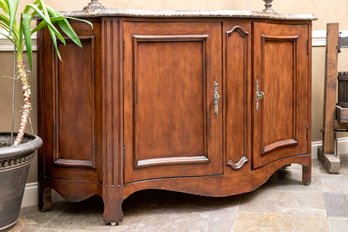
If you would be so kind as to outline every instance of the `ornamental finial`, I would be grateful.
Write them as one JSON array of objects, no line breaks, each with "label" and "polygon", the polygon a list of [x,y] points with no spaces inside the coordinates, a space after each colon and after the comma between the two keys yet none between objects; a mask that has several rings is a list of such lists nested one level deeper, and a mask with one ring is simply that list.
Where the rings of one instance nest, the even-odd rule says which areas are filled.
[{"label": "ornamental finial", "polygon": [[265,3],[265,9],[262,11],[265,13],[272,13],[270,14],[274,13],[273,14],[277,13],[272,9],[272,4],[273,0],[263,0]]},{"label": "ornamental finial", "polygon": [[91,0],[91,1],[87,6],[83,8],[83,11],[88,12],[92,12],[96,10],[100,10],[105,9],[105,7],[101,5],[98,1],[99,0]]}]

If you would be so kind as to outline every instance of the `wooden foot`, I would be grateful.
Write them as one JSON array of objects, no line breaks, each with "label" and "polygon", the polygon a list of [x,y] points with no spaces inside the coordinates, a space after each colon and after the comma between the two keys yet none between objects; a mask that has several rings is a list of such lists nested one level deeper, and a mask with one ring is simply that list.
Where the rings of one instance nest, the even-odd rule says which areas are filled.
[{"label": "wooden foot", "polygon": [[52,206],[51,189],[49,188],[45,188],[41,189],[40,187],[39,193],[38,206],[40,211],[43,212],[50,210],[51,210]]},{"label": "wooden foot", "polygon": [[310,186],[311,180],[311,164],[308,165],[310,166],[307,166],[303,165],[302,168],[302,180],[303,184],[308,186],[309,184]]},{"label": "wooden foot", "polygon": [[106,224],[111,224],[112,226],[116,225],[121,222],[122,222],[123,218],[122,204],[122,200],[121,202],[114,203],[116,202],[104,202],[104,206],[103,219]]}]

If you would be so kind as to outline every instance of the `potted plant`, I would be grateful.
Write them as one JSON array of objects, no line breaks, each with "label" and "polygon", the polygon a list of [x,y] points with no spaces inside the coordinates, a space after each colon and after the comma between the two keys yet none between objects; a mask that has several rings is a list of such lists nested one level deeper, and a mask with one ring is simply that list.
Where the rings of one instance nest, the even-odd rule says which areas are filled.
[{"label": "potted plant", "polygon": [[[31,109],[31,92],[29,78],[32,67],[32,43],[31,36],[38,31],[47,28],[53,42],[54,47],[58,57],[61,58],[58,48],[58,43],[66,44],[65,38],[69,38],[76,44],[81,47],[81,42],[73,29],[69,23],[68,19],[78,20],[91,24],[84,20],[66,17],[49,6],[42,0],[36,0],[25,6],[22,12],[18,12],[19,0],[0,0],[0,34],[8,39],[14,46],[16,65],[16,70],[13,78],[20,81],[23,93],[23,102],[20,120],[20,124],[17,133],[11,132],[4,132],[0,133],[0,231],[15,225],[18,219],[19,213],[29,167],[34,155],[33,153],[42,145],[42,140],[36,135],[25,133]],[[38,20],[38,24],[32,22]]]}]

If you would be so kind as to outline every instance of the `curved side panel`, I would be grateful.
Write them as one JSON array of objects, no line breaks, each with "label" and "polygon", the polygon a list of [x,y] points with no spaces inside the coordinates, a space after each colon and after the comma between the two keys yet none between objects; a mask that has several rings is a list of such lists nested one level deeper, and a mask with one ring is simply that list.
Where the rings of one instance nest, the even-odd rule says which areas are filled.
[{"label": "curved side panel", "polygon": [[100,184],[89,182],[70,181],[66,180],[50,179],[46,179],[44,184],[43,189],[44,190],[48,188],[53,189],[58,193],[64,198],[69,201],[76,202],[84,200],[94,195],[98,195],[102,196],[102,189]]}]

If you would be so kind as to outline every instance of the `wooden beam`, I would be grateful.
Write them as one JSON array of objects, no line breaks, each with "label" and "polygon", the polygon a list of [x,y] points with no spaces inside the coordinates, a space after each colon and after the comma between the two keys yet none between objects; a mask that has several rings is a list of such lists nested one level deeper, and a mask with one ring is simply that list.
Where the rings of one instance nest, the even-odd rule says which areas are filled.
[{"label": "wooden beam", "polygon": [[334,154],[334,128],[336,104],[336,90],[337,74],[338,52],[339,28],[339,23],[328,23],[327,26],[327,43],[326,50],[325,73],[325,82],[324,105],[324,118],[323,116],[324,123],[323,146],[323,150],[324,154]]}]

